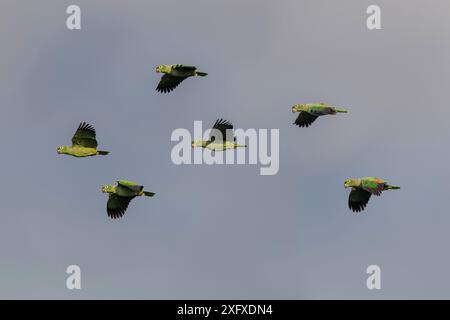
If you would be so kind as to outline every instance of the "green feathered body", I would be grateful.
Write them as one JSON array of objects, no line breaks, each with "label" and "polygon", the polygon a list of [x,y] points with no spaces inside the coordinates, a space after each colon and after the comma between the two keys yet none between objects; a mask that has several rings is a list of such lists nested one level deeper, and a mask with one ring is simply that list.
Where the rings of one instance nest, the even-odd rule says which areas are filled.
[{"label": "green feathered body", "polygon": [[398,186],[390,185],[384,180],[373,177],[364,177],[362,178],[354,178],[345,180],[344,185],[345,188],[350,188],[352,189],[349,196],[348,203],[350,209],[354,212],[358,212],[363,211],[369,201],[371,195],[380,196],[384,190],[397,189],[401,188]]},{"label": "green feathered body", "polygon": [[311,103],[309,104],[297,104],[292,107],[292,112],[298,112],[300,113],[294,123],[296,125],[300,127],[307,127],[311,125],[318,117],[326,115],[334,115],[338,113],[347,113],[346,109],[336,107],[322,103]]},{"label": "green feathered body", "polygon": [[110,194],[107,205],[107,212],[110,217],[114,219],[122,217],[125,213],[131,200],[136,197],[143,196],[153,197],[156,193],[144,191],[144,187],[133,182],[125,180],[118,180],[116,186],[110,185],[104,185],[102,188],[102,192]]},{"label": "green feathered body", "polygon": [[339,112],[347,112],[346,110],[339,108],[323,104],[309,104],[308,103],[306,112],[316,116],[329,115],[333,115]]},{"label": "green feathered body", "polygon": [[293,112],[306,112],[312,115],[317,116],[327,115],[339,113],[347,113],[347,109],[340,108],[322,103],[311,103],[307,104],[298,104],[293,106],[292,109]]},{"label": "green feathered body", "polygon": [[117,182],[117,186],[106,185],[110,188],[108,193],[110,193],[115,194],[122,197],[129,197],[144,196],[144,195],[148,196],[150,193],[143,190],[143,186],[137,184],[137,183],[125,180],[118,180]]},{"label": "green feathered body", "polygon": [[99,155],[106,155],[110,153],[107,151],[101,151],[97,150],[98,144],[96,138],[96,133],[94,127],[84,122],[79,124],[79,126],[72,138],[72,146],[62,146],[57,148],[58,154],[63,154],[70,155],[76,157],[87,157]]},{"label": "green feathered body", "polygon": [[98,155],[96,148],[89,148],[80,146],[76,146],[70,147],[71,146],[67,146],[63,148],[62,148],[60,153],[73,156],[76,157],[88,157]]},{"label": "green feathered body", "polygon": [[159,92],[166,93],[170,92],[176,88],[181,82],[190,77],[197,76],[205,77],[208,73],[198,71],[195,66],[191,66],[179,64],[172,65],[160,65],[156,67],[156,72],[163,73],[163,75],[156,89]]},{"label": "green feathered body", "polygon": [[373,177],[365,177],[360,179],[361,183],[360,188],[361,188],[375,195],[380,195],[382,191],[392,189],[400,189],[400,187],[396,186],[392,186],[390,185],[384,180]]},{"label": "green feathered body", "polygon": [[143,186],[140,186],[133,182],[132,182],[125,180],[119,180],[117,185],[116,188],[116,194],[123,197],[129,197],[142,196],[144,195]]},{"label": "green feathered body", "polygon": [[177,65],[173,65],[169,66],[169,70],[171,70],[167,73],[175,77],[186,77],[195,76],[196,74],[196,67],[192,66],[187,66],[179,64]]},{"label": "green feathered body", "polygon": [[237,144],[236,142],[226,141],[223,143],[215,143],[217,142],[207,143],[205,144],[204,148],[206,148],[213,151],[221,151],[229,149],[235,149],[239,147],[246,147],[245,145]]}]

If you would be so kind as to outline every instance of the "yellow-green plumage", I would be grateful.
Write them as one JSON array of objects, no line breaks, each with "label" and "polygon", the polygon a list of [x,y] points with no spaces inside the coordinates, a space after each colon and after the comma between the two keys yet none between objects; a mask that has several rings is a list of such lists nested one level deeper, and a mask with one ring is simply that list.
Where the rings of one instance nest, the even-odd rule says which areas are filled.
[{"label": "yellow-green plumage", "polygon": [[352,188],[352,189],[349,195],[348,203],[349,209],[355,212],[360,212],[364,210],[372,195],[380,196],[384,190],[391,190],[400,189],[399,186],[390,185],[384,180],[373,177],[366,177],[362,178],[354,178],[346,179],[344,183],[344,188]]},{"label": "yellow-green plumage", "polygon": [[319,116],[328,115],[334,115],[338,113],[345,113],[349,112],[345,109],[336,107],[322,103],[313,103],[309,104],[297,104],[292,107],[292,112],[298,112],[300,113],[293,124],[302,127],[309,127]]},{"label": "yellow-green plumage", "polygon": [[99,155],[106,155],[110,153],[107,151],[101,151],[97,150],[98,144],[96,138],[96,132],[94,127],[82,121],[79,126],[74,135],[72,139],[72,146],[61,146],[57,148],[58,154],[63,154],[70,155],[76,157],[87,157]]},{"label": "yellow-green plumage", "polygon": [[109,198],[107,204],[107,215],[114,219],[122,217],[125,213],[131,200],[139,196],[146,196],[151,197],[156,194],[152,192],[144,191],[144,187],[133,182],[125,180],[118,180],[116,186],[110,185],[104,185],[101,192],[109,194]]},{"label": "yellow-green plumage", "polygon": [[211,130],[209,139],[205,141],[203,140],[192,141],[192,147],[200,147],[209,149],[213,151],[221,151],[229,149],[235,149],[239,147],[246,147],[246,145],[236,143],[236,139],[234,135],[233,127],[232,123],[226,120],[222,119],[217,119]]},{"label": "yellow-green plumage", "polygon": [[156,91],[163,93],[168,93],[175,89],[181,82],[190,77],[197,76],[204,77],[208,74],[203,72],[198,71],[195,66],[190,66],[179,64],[172,65],[160,65],[156,67],[156,73],[164,73],[156,89]]}]

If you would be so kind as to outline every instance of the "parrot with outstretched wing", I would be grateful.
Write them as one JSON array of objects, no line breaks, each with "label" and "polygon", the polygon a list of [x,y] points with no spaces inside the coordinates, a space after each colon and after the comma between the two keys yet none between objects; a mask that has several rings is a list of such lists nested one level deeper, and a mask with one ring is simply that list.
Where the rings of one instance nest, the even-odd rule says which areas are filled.
[{"label": "parrot with outstretched wing", "polygon": [[57,154],[63,154],[70,155],[76,157],[87,157],[99,155],[106,155],[110,153],[107,151],[101,151],[97,150],[98,144],[96,138],[96,132],[93,126],[85,122],[81,122],[72,139],[72,146],[61,146],[57,148]]},{"label": "parrot with outstretched wing", "polygon": [[194,66],[190,66],[179,64],[173,65],[160,65],[156,67],[156,73],[164,73],[156,89],[156,91],[163,93],[167,93],[173,90],[184,80],[189,77],[198,76],[203,77],[207,76],[207,73],[197,71],[197,68]]},{"label": "parrot with outstretched wing", "polygon": [[109,193],[109,198],[107,204],[107,212],[108,216],[114,219],[122,217],[125,213],[131,200],[138,196],[142,196],[153,197],[156,193],[144,191],[144,187],[133,182],[128,181],[124,180],[118,180],[116,186],[110,185],[106,185],[102,186],[102,193]]},{"label": "parrot with outstretched wing", "polygon": [[325,115],[334,115],[338,113],[345,113],[349,112],[345,109],[339,108],[322,103],[313,103],[309,104],[297,104],[292,107],[292,113],[300,112],[298,116],[293,124],[302,127],[308,127],[319,117]]},{"label": "parrot with outstretched wing", "polygon": [[363,178],[354,178],[346,179],[344,183],[344,188],[352,188],[352,189],[349,195],[348,203],[349,209],[355,212],[360,212],[364,210],[369,200],[372,195],[380,196],[384,190],[399,189],[401,188],[398,186],[390,185],[384,180],[372,177],[365,177]]},{"label": "parrot with outstretched wing", "polygon": [[209,139],[205,141],[203,140],[192,141],[192,147],[200,147],[209,149],[213,151],[222,151],[228,149],[235,149],[239,147],[246,147],[246,145],[236,143],[236,139],[234,135],[233,125],[230,121],[222,119],[217,119],[212,128],[209,137]]}]

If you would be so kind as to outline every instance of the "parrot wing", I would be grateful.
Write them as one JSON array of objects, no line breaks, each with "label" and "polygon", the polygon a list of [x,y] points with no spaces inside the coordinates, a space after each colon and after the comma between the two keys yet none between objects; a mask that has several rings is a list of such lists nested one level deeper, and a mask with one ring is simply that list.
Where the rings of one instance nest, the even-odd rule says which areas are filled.
[{"label": "parrot wing", "polygon": [[138,184],[136,183],[131,181],[123,180],[118,180],[117,183],[121,185],[128,186],[135,186]]},{"label": "parrot wing", "polygon": [[90,125],[85,122],[81,122],[79,126],[72,139],[72,146],[80,146],[88,148],[97,148],[96,132],[93,126]]},{"label": "parrot wing", "polygon": [[375,178],[364,178],[362,182],[362,185],[363,189],[375,195],[380,196],[386,185],[386,182],[383,180]]},{"label": "parrot wing", "polygon": [[139,185],[133,182],[128,181],[124,180],[119,180],[117,182],[119,186],[138,193],[144,189],[144,186]]},{"label": "parrot wing", "polygon": [[365,190],[358,188],[353,188],[349,195],[348,203],[349,209],[350,209],[354,212],[359,212],[363,211],[367,204],[371,196],[371,193]]},{"label": "parrot wing", "polygon": [[191,72],[196,70],[197,68],[195,66],[191,66],[183,65],[179,64],[181,65],[176,65],[172,67],[174,69],[180,71],[184,71],[188,72],[191,71]]},{"label": "parrot wing", "polygon": [[161,78],[161,79],[156,89],[156,91],[164,93],[166,93],[170,92],[176,88],[181,82],[187,78],[188,77],[176,77],[169,74],[164,74]]},{"label": "parrot wing", "polygon": [[[234,137],[233,126],[231,122],[227,120],[221,119],[217,119],[213,126],[211,131],[209,140],[212,141],[219,140],[220,139],[216,139],[216,135],[218,135],[217,131],[221,133],[222,139],[222,141],[234,141]],[[228,137],[227,134],[227,130],[228,132]]]},{"label": "parrot wing", "polygon": [[110,194],[109,197],[107,204],[107,215],[113,219],[116,219],[122,217],[125,213],[131,200],[134,198],[132,197],[122,197],[116,194]]},{"label": "parrot wing", "polygon": [[302,111],[297,118],[293,124],[294,124],[300,127],[309,127],[317,118],[317,116],[312,115],[307,112]]}]

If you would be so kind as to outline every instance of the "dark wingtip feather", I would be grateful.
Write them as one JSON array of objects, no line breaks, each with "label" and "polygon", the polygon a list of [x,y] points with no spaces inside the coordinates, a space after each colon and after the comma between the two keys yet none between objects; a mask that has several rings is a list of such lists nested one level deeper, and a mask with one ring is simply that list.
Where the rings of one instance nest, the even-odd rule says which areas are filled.
[{"label": "dark wingtip feather", "polygon": [[298,123],[294,122],[293,125],[295,125],[299,127],[308,127],[312,124],[306,123]]},{"label": "dark wingtip feather", "polygon": [[233,126],[233,125],[230,121],[220,118],[219,119],[218,118],[214,124],[214,126],[219,125]]},{"label": "dark wingtip feather", "polygon": [[161,93],[168,93],[174,90],[174,88],[170,87],[159,87],[159,85],[156,89],[156,91],[160,92]]},{"label": "dark wingtip feather", "polygon": [[354,212],[354,213],[358,213],[363,212],[367,204],[365,203],[358,203],[349,201],[348,205],[350,210]]},{"label": "dark wingtip feather", "polygon": [[78,128],[78,130],[86,131],[91,133],[95,134],[95,128],[91,125],[85,122],[81,122]]},{"label": "dark wingtip feather", "polygon": [[126,211],[128,206],[125,206],[127,207],[114,209],[107,207],[107,213],[109,217],[113,219],[117,219],[123,217]]}]

